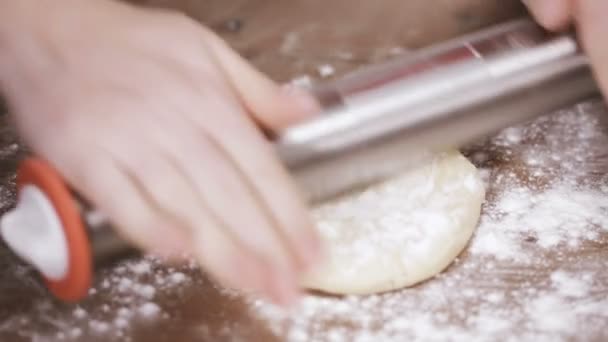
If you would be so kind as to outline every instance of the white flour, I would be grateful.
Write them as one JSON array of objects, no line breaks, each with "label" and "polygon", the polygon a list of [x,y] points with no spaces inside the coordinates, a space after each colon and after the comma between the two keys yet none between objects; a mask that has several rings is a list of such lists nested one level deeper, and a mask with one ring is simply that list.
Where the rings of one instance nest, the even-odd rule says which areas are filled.
[{"label": "white flour", "polygon": [[[192,279],[184,271],[192,271],[196,266],[191,262],[180,269],[164,266],[156,259],[149,257],[123,263],[102,275],[97,287],[91,289],[89,297],[83,304],[74,307],[66,312],[47,299],[39,302],[35,310],[25,315],[15,315],[0,325],[0,333],[7,331],[17,331],[19,335],[37,341],[50,341],[98,338],[109,341],[129,341],[129,333],[134,326],[140,324],[158,323],[170,318],[157,301],[159,296],[177,292],[184,286],[191,285]],[[35,331],[32,326],[40,327],[44,323],[50,324],[51,332]],[[93,305],[102,295],[105,301]]]},{"label": "white flour", "polygon": [[577,249],[582,242],[596,239],[602,230],[608,229],[608,194],[593,188],[582,186],[574,186],[563,184],[558,184],[538,193],[525,187],[516,186],[505,191],[491,207],[483,218],[477,233],[477,238],[472,241],[471,252],[475,254],[490,255],[499,259],[515,259],[519,261],[535,262],[533,257],[534,251],[527,248],[526,244],[521,244],[522,240],[535,241],[534,249],[538,248],[555,249]]},{"label": "white flour", "polygon": [[320,77],[325,78],[329,77],[335,74],[335,70],[333,66],[329,64],[324,64],[317,67],[317,70]]},{"label": "white flour", "polygon": [[313,83],[313,81],[311,77],[307,75],[303,75],[298,77],[291,80],[290,84],[294,86],[299,87],[306,89],[308,89],[312,87]]},{"label": "white flour", "polygon": [[[290,341],[446,341],[530,340],[545,341],[607,339],[608,305],[606,262],[599,251],[608,244],[608,182],[600,170],[607,170],[608,138],[598,120],[598,115],[606,110],[597,102],[587,102],[551,117],[542,118],[531,124],[509,129],[489,141],[489,147],[471,149],[471,158],[483,171],[490,190],[481,223],[468,249],[446,272],[417,287],[379,295],[338,298],[308,294],[294,312],[284,313],[264,301],[248,297],[251,314],[265,321],[274,333]],[[144,259],[115,267],[102,277],[87,303],[61,311],[48,297],[42,297],[31,310],[11,316],[0,324],[0,333],[11,332],[28,341],[89,340],[91,336],[104,340],[129,341],[129,333],[137,324],[154,324],[171,319],[159,298],[193,285],[192,265],[180,269],[160,265],[153,259]],[[6,188],[0,188],[3,208],[13,194]],[[32,279],[23,268],[15,268],[15,276]],[[230,334],[234,322],[226,321],[226,334]],[[198,322],[197,330],[205,331],[204,322]],[[242,298],[237,294],[227,292],[226,296]]]},{"label": "white flour", "polygon": [[[537,248],[552,249],[557,248],[575,250],[585,241],[593,241],[608,228],[608,178],[598,173],[599,167],[608,165],[608,160],[605,154],[608,140],[597,115],[599,103],[581,103],[573,110],[563,112],[553,117],[541,118],[532,125],[508,129],[493,140],[494,146],[503,148],[506,157],[523,166],[527,175],[517,175],[512,172],[495,172],[491,181],[493,186],[500,189],[495,200],[488,203],[486,212],[471,247],[471,253],[492,256],[499,259],[515,259],[532,262]],[[535,243],[532,249],[528,248],[529,244],[521,243],[525,239]],[[522,138],[536,143],[521,145]],[[517,155],[522,160],[515,160]]]},{"label": "white flour", "polygon": [[297,310],[287,314],[260,300],[254,300],[255,312],[269,321],[276,334],[290,341],[399,341],[413,340],[434,341],[485,341],[497,339],[555,341],[575,338],[579,340],[607,338],[604,328],[608,318],[608,300],[604,290],[607,277],[600,272],[605,270],[605,261],[593,254],[595,248],[605,247],[608,225],[608,183],[600,170],[607,170],[608,137],[598,119],[604,108],[599,102],[587,102],[551,117],[540,118],[531,124],[508,129],[489,141],[490,147],[472,154],[472,160],[485,169],[491,191],[482,220],[468,252],[445,273],[418,287],[374,296],[338,298],[308,295]]}]

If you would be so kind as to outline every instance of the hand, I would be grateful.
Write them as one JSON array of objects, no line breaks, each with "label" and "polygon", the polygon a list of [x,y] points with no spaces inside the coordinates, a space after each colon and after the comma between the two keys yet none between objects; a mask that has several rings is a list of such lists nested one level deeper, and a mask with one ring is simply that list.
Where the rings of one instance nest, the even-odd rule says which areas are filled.
[{"label": "hand", "polygon": [[[7,97],[21,133],[34,151],[51,162],[74,187],[110,218],[124,237],[144,249],[163,252],[192,252],[208,273],[227,286],[259,291],[281,304],[291,303],[297,296],[298,277],[318,258],[320,246],[306,209],[285,169],[281,165],[257,125],[274,131],[316,112],[316,102],[305,93],[283,90],[251,67],[211,32],[184,16],[163,10],[142,9],[110,0],[64,0],[49,2],[22,0],[2,6],[13,7],[0,39],[5,48],[0,60],[0,84]],[[6,35],[9,26],[15,30]]]},{"label": "hand", "polygon": [[608,46],[605,42],[608,31],[608,1],[602,0],[525,0],[526,4],[540,24],[551,30],[559,30],[564,28],[572,22],[576,23],[581,40],[586,52],[590,59],[594,72],[604,96],[608,98]]}]

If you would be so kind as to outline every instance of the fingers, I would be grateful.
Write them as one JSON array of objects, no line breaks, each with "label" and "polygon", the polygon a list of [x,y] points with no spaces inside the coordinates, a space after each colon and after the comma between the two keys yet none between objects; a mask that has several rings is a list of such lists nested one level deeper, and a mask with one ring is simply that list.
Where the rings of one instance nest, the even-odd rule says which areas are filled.
[{"label": "fingers", "polygon": [[591,61],[597,79],[603,92],[604,96],[608,96],[608,46],[605,42],[605,37],[608,30],[608,22],[606,19],[608,15],[608,1],[586,0],[580,0],[577,4],[576,13],[578,30],[587,54]]},{"label": "fingers", "polygon": [[608,29],[608,23],[605,18],[608,14],[608,2],[595,0],[528,0],[524,1],[535,17],[542,25],[549,29],[555,30],[563,28],[569,24],[572,19],[576,19],[579,35],[592,64],[594,72],[604,96],[608,96],[608,57],[608,49],[606,46],[604,37]]},{"label": "fingers", "polygon": [[[233,278],[244,277],[242,270],[246,267],[250,274],[238,285],[249,284],[250,288],[261,291],[279,303],[287,305],[293,302],[297,297],[297,274],[293,257],[277,231],[270,217],[266,215],[264,205],[256,196],[248,182],[236,169],[223,152],[204,130],[194,129],[191,124],[180,119],[176,119],[162,127],[149,127],[145,130],[152,135],[154,150],[163,151],[178,172],[179,182],[188,182],[180,187],[174,183],[170,185],[171,190],[150,189],[153,191],[176,191],[181,192],[170,195],[159,193],[154,197],[167,196],[171,198],[163,201],[173,201],[173,206],[179,205],[183,208],[173,208],[174,215],[183,217],[197,208],[188,208],[190,204],[181,201],[199,202],[199,211],[203,208],[215,223],[239,248],[226,267],[220,268],[223,273],[234,273]],[[216,259],[208,254],[209,244],[213,244],[216,229],[208,237],[207,228],[197,217],[191,220],[185,219],[190,222],[187,226],[196,242],[195,247],[197,253],[205,253],[204,259]],[[158,203],[165,208],[171,208],[171,204]],[[144,182],[156,186],[151,178]],[[191,194],[180,194],[189,190]],[[152,177],[141,175],[142,179]]]},{"label": "fingers", "polygon": [[[232,221],[227,224],[228,228],[242,236],[244,227],[249,227],[251,231],[268,233],[267,226],[272,229],[272,234],[280,239],[280,243],[288,253],[278,259],[279,251],[272,247],[275,252],[273,264],[281,266],[280,259],[288,260],[289,268],[281,267],[280,271],[283,285],[290,283],[288,270],[302,271],[313,266],[319,258],[321,247],[306,208],[286,171],[277,161],[275,152],[264,138],[258,128],[251,122],[234,96],[230,87],[220,83],[201,82],[205,77],[203,71],[199,74],[192,72],[185,76],[188,80],[175,80],[194,85],[194,89],[184,90],[178,93],[187,98],[199,98],[195,103],[177,98],[175,92],[163,91],[165,100],[181,109],[176,117],[189,119],[186,125],[198,127],[197,140],[175,146],[171,153],[175,157],[179,157],[183,151],[189,151],[190,157],[183,157],[180,163],[184,165],[184,170],[189,170],[191,181],[198,185],[199,190],[222,219]],[[231,211],[234,207],[233,198],[242,198],[242,202],[248,205],[243,209],[246,214],[238,219]],[[216,183],[210,187],[210,178],[225,187],[229,186],[234,190],[232,195],[224,189],[212,190]],[[203,108],[210,113],[219,113],[216,115],[204,115],[193,110],[193,108]],[[193,147],[200,149],[204,146],[213,146],[212,150],[196,151]],[[167,126],[173,130],[184,132],[168,122]],[[181,133],[178,140],[183,141],[189,134]],[[210,165],[221,165],[221,169],[213,171]],[[260,221],[260,226],[252,226],[251,223]],[[210,141],[202,142],[200,137],[206,137]],[[264,224],[259,216],[263,215],[265,219]],[[207,179],[201,176],[207,174],[211,177]],[[232,185],[225,184],[231,178]],[[215,163],[221,154],[220,163]],[[222,202],[222,196],[229,203]],[[248,245],[256,240],[247,241]],[[237,193],[239,197],[230,197]],[[247,221],[245,226],[241,221]],[[210,172],[218,173],[213,176]]]},{"label": "fingers", "polygon": [[[286,170],[277,162],[275,153],[271,146],[262,136],[258,129],[241,115],[238,105],[228,101],[218,102],[213,104],[220,112],[225,113],[222,121],[216,121],[213,128],[199,116],[192,117],[199,127],[208,131],[232,162],[234,169],[239,170],[241,176],[247,183],[259,203],[261,203],[263,212],[270,218],[277,233],[282,239],[288,250],[292,252],[295,260],[297,269],[301,271],[311,267],[318,261],[321,248],[320,243],[310,219],[307,209]],[[219,96],[210,96],[209,99],[220,98]],[[228,131],[234,134],[223,134]]]},{"label": "fingers", "polygon": [[[176,165],[172,159],[162,154],[162,148],[154,145],[150,139],[145,149],[137,150],[137,146],[131,146],[129,150],[122,150],[114,155],[129,175],[132,181],[148,202],[148,206],[172,225],[173,230],[169,234],[186,234],[193,254],[208,273],[214,278],[223,284],[230,287],[259,291],[272,295],[273,293],[267,290],[265,270],[256,257],[251,256],[238,238],[234,238],[218,218],[197,195],[197,193],[182,172],[183,165]],[[139,240],[146,231],[139,231],[134,234]],[[270,297],[281,304],[283,297]]]},{"label": "fingers", "polygon": [[[183,252],[186,245],[187,251],[197,258],[202,267],[216,280],[229,287],[254,290],[259,291],[264,289],[264,278],[259,265],[253,260],[245,257],[242,248],[228,235],[222,230],[222,226],[205,206],[200,203],[180,174],[172,165],[170,161],[152,153],[144,154],[140,159],[129,153],[120,155],[133,157],[123,167],[128,170],[132,184],[143,194],[149,208],[157,214],[161,221],[171,222],[172,230],[163,232],[162,237],[170,241],[177,236],[182,236],[186,243],[181,246]],[[126,235],[130,235],[136,241],[140,241],[153,232],[146,228],[151,225],[144,225],[136,229],[127,226],[123,231]]]},{"label": "fingers", "polygon": [[248,259],[255,260],[260,267],[259,273],[267,280],[264,290],[280,303],[289,304],[297,298],[297,292],[298,270],[289,249],[284,242],[271,219],[266,213],[264,205],[256,195],[248,181],[235,167],[217,144],[200,132],[197,143],[193,143],[198,139],[192,138],[192,144],[185,144],[174,155],[195,190],[205,199],[208,206],[218,219],[222,221],[226,230],[243,248],[240,254],[245,255]]},{"label": "fingers", "polygon": [[259,265],[254,258],[250,258],[249,254],[243,252],[242,246],[240,246],[223,231],[217,221],[213,220],[211,215],[203,215],[204,219],[198,222],[198,229],[192,230],[192,242],[195,247],[194,254],[203,269],[217,281],[227,287],[250,290],[256,291],[268,296],[277,303],[282,304],[283,302],[267,290],[265,275],[261,270]]},{"label": "fingers", "polygon": [[293,87],[280,87],[254,68],[231,49],[217,36],[210,33],[208,39],[213,53],[226,78],[239,98],[242,104],[254,118],[264,127],[276,132],[293,124],[310,118],[320,111],[320,106],[316,99],[306,91]]},{"label": "fingers", "polygon": [[[97,32],[95,44],[88,45],[86,40],[73,51],[57,50],[65,54],[64,72],[58,74],[61,87],[42,87],[48,99],[57,100],[56,109],[62,120],[44,120],[45,130],[52,124],[63,132],[79,132],[76,137],[62,138],[52,152],[47,149],[43,156],[55,155],[53,162],[78,191],[112,219],[123,236],[142,248],[191,251],[211,275],[228,286],[256,289],[264,292],[280,303],[290,303],[297,294],[297,276],[317,259],[320,247],[306,208],[286,171],[281,166],[270,143],[265,139],[254,121],[276,131],[317,111],[317,103],[306,94],[282,89],[251,67],[215,37],[208,40],[192,25],[185,24],[170,33],[183,33],[171,49],[155,40],[143,42],[139,33],[157,27],[144,20],[136,25],[116,28],[113,35],[105,35],[104,30]],[[36,146],[45,146],[55,138],[49,132]],[[93,58],[80,58],[85,50]],[[33,135],[42,135],[29,127]],[[28,124],[39,119],[32,116]],[[119,24],[129,25],[130,19]]]},{"label": "fingers", "polygon": [[[244,178],[250,183],[260,202],[264,203],[266,212],[272,219],[284,242],[294,254],[300,270],[310,268],[320,258],[321,246],[305,206],[285,169],[277,162],[275,153],[271,146],[261,135],[258,129],[248,121],[243,119],[239,106],[228,101],[215,104],[222,113],[233,113],[233,115],[225,115],[222,122],[210,127],[208,122],[202,122],[200,115],[193,118],[213,136],[231,159],[236,169],[240,170]],[[249,65],[218,38],[211,34],[210,42],[217,61],[222,67],[234,93],[241,97],[241,101],[253,115],[274,129],[279,129],[289,123],[281,119],[288,112],[290,103],[280,101],[281,94],[276,86]],[[209,96],[210,99],[225,98],[232,96],[227,90],[222,95],[220,86],[220,92],[215,96]],[[313,101],[313,107],[309,104],[301,107],[318,110],[317,103]],[[236,132],[228,135],[221,132]],[[288,120],[295,116],[287,116]]]},{"label": "fingers", "polygon": [[[182,176],[172,167],[172,163],[153,153],[159,150],[152,147],[140,149],[122,140],[123,135],[116,131],[114,139],[105,142],[100,146],[80,146],[78,150],[87,151],[75,159],[61,153],[57,154],[47,148],[44,154],[62,156],[51,161],[70,182],[75,189],[84,195],[115,224],[118,233],[137,247],[164,255],[174,256],[187,253],[196,257],[203,268],[214,278],[226,286],[263,292],[268,295],[277,292],[268,290],[271,286],[262,267],[227,234],[206,207],[194,198]],[[290,303],[294,298],[281,294],[270,298],[279,303]],[[71,141],[84,141],[74,137]],[[67,144],[57,144],[58,148]]]},{"label": "fingers", "polygon": [[72,186],[80,192],[87,195],[89,200],[93,203],[114,222],[119,223],[119,233],[125,238],[141,248],[165,255],[171,255],[187,252],[190,248],[189,238],[182,232],[175,231],[172,223],[159,214],[156,208],[152,207],[130,179],[104,151],[93,147],[85,148],[79,147],[86,151],[86,156],[92,156],[88,158],[66,158],[56,159],[51,161],[70,182]]},{"label": "fingers", "polygon": [[557,30],[562,29],[569,25],[572,18],[572,0],[524,0],[524,2],[538,22],[546,28],[550,30]]}]

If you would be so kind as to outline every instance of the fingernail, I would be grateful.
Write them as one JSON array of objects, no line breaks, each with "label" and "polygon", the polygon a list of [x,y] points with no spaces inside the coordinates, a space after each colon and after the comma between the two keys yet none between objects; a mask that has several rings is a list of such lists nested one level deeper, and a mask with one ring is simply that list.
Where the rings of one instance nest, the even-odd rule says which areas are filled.
[{"label": "fingernail", "polygon": [[297,104],[300,109],[306,113],[311,114],[315,114],[320,112],[321,108],[319,103],[311,93],[296,86],[291,84],[287,84],[282,87],[282,92],[293,100]]}]

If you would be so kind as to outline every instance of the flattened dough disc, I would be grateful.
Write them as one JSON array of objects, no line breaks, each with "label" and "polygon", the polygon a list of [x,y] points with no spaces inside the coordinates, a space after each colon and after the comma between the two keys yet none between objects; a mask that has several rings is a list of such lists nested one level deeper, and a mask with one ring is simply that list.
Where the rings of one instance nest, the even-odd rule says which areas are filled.
[{"label": "flattened dough disc", "polygon": [[305,287],[335,294],[369,294],[392,290],[412,285],[434,276],[446,268],[463,249],[471,237],[478,222],[485,193],[483,183],[476,168],[457,151],[436,156],[432,162],[357,193],[334,200],[314,209],[313,214],[327,250],[326,263],[303,281]]}]

